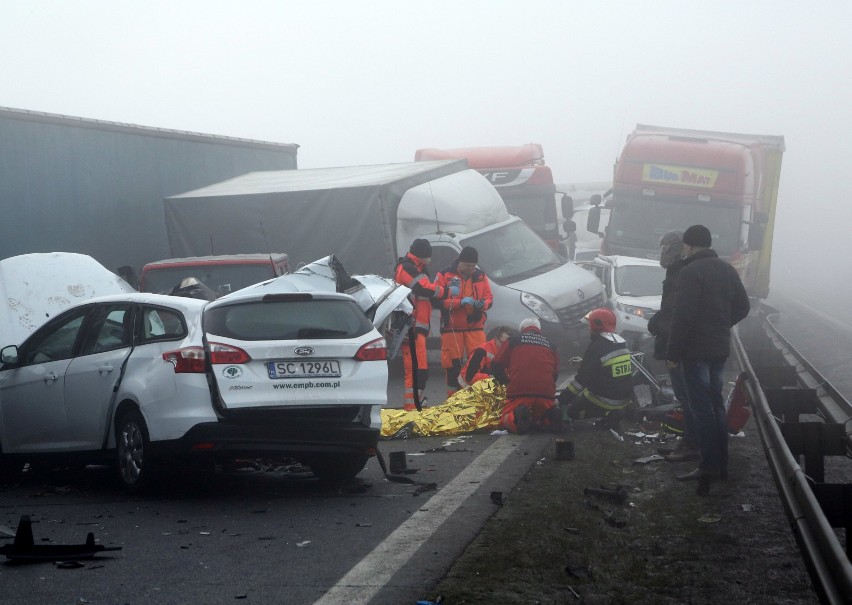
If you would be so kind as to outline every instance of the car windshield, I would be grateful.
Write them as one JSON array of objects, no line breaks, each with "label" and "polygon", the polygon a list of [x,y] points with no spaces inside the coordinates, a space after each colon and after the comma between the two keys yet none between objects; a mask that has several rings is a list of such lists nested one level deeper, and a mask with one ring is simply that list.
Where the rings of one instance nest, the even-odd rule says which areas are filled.
[{"label": "car windshield", "polygon": [[374,327],[354,301],[335,299],[315,299],[295,301],[257,301],[213,307],[206,310],[204,316],[204,326],[207,333],[234,339],[250,341],[267,340],[329,339],[355,338],[369,332]]},{"label": "car windshield", "polygon": [[617,294],[627,296],[660,296],[662,292],[662,283],[665,278],[665,270],[661,266],[643,265],[628,265],[615,268],[615,289]]},{"label": "car windshield", "polygon": [[251,264],[199,264],[188,266],[173,266],[153,267],[144,272],[142,291],[147,292],[169,294],[187,278],[195,278],[219,295],[226,294],[266,280],[274,277],[272,266],[267,263],[253,263]]},{"label": "car windshield", "polygon": [[611,210],[607,233],[607,237],[613,245],[619,245],[631,248],[639,248],[659,253],[659,238],[667,232],[675,230],[684,230],[691,225],[700,224],[705,225],[711,232],[713,239],[713,247],[720,256],[728,257],[736,251],[739,243],[740,227],[740,209],[734,206],[724,206],[693,203],[680,203],[646,198],[638,199],[629,199],[621,198]]},{"label": "car windshield", "polygon": [[552,196],[538,195],[528,195],[526,196],[506,196],[503,198],[509,213],[519,217],[536,231],[540,232],[549,229],[554,229],[556,225],[555,207]]},{"label": "car windshield", "polygon": [[551,248],[522,221],[514,221],[497,229],[468,238],[461,243],[465,246],[471,246],[477,249],[479,258],[478,265],[494,282],[501,284],[512,283],[545,273],[563,264],[562,260],[557,256]]}]

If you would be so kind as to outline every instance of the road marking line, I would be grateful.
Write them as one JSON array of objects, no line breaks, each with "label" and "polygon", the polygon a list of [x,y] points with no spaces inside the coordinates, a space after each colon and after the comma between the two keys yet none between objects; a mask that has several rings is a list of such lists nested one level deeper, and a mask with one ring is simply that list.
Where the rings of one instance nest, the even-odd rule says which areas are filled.
[{"label": "road marking line", "polygon": [[313,605],[327,605],[365,603],[372,599],[411,558],[425,541],[479,488],[483,480],[492,474],[526,437],[522,435],[501,436],[447,485],[425,503],[371,552],[334,585]]}]

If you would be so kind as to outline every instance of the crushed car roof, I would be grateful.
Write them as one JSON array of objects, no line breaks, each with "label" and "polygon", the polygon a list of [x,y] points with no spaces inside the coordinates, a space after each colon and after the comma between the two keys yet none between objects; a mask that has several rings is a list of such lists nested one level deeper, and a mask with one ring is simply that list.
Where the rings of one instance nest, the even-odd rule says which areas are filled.
[{"label": "crushed car roof", "polygon": [[52,317],[73,305],[91,298],[103,295],[136,292],[131,286],[88,255],[61,252],[27,254],[11,257],[0,261],[0,300],[3,308],[0,314],[0,347],[12,344],[20,344],[33,332]]}]

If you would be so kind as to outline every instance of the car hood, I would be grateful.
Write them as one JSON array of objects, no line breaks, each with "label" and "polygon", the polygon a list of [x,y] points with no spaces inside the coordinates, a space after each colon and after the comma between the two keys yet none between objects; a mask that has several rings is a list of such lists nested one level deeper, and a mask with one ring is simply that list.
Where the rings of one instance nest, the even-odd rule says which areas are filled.
[{"label": "car hood", "polygon": [[413,309],[407,297],[411,289],[397,284],[391,279],[376,275],[350,275],[335,256],[331,255],[302,266],[294,272],[237,291],[220,298],[213,304],[220,304],[245,298],[254,298],[268,294],[337,292],[351,296],[375,325],[381,324],[391,312],[398,309],[409,315]]},{"label": "car hood", "polygon": [[89,256],[75,253],[53,252],[20,255],[0,260],[0,343],[0,347],[12,344],[19,345],[33,332],[51,318],[73,305],[98,296],[135,292],[129,284]]},{"label": "car hood", "polygon": [[542,298],[555,309],[562,309],[588,300],[603,293],[603,287],[599,279],[592,273],[568,261],[559,267],[540,275],[509,284],[508,287],[521,291],[525,291],[536,295]]}]

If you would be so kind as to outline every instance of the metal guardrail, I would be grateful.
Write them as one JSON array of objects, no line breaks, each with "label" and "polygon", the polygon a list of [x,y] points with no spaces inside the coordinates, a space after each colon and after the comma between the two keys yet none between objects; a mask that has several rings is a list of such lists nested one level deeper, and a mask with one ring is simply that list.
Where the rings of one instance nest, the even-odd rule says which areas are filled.
[{"label": "metal guardrail", "polygon": [[[852,451],[852,406],[780,334],[766,314],[760,318],[752,317],[734,331],[733,345],[740,372],[747,372],[749,379],[746,384],[750,403],[766,456],[794,534],[821,602],[835,604],[852,604],[852,484],[828,484],[824,482],[824,456],[849,456]],[[845,528],[846,551],[834,528]],[[801,420],[801,416],[818,417],[818,421]],[[805,470],[798,464],[801,457],[805,459]]]}]

